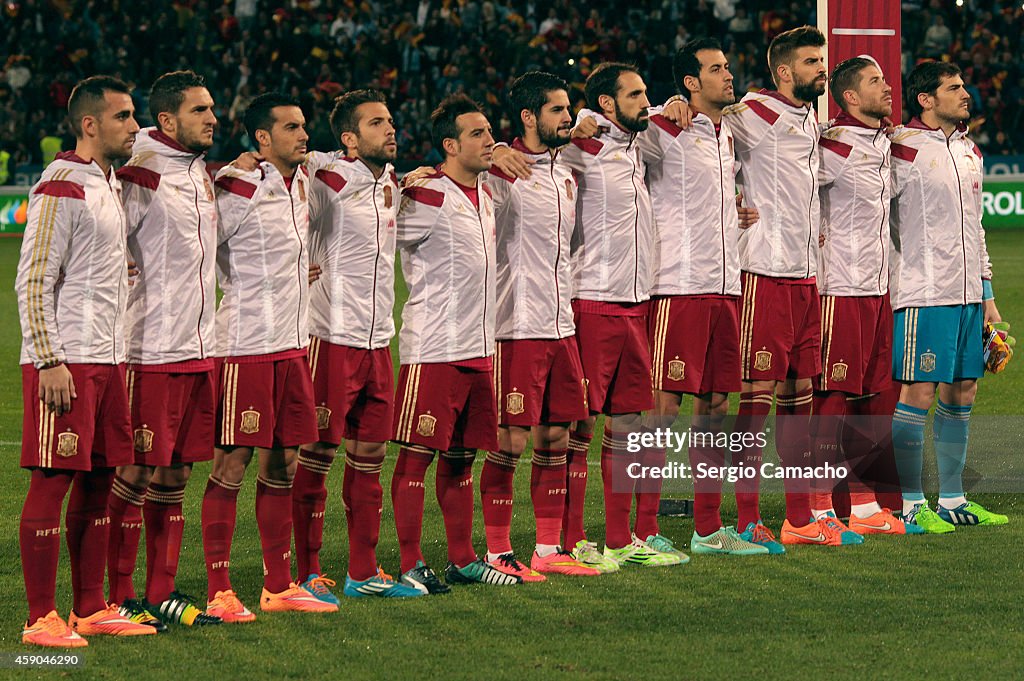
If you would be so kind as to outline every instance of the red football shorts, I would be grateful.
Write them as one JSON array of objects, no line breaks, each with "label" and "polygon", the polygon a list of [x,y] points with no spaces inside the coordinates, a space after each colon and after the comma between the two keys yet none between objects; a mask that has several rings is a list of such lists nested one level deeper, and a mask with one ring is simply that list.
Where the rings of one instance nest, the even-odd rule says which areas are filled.
[{"label": "red football shorts", "polygon": [[306,349],[284,353],[244,358],[218,358],[220,376],[218,418],[218,446],[225,449],[239,447],[292,448],[317,441],[318,436],[314,408],[313,389]]},{"label": "red football shorts", "polygon": [[821,296],[821,351],[822,373],[815,383],[815,389],[823,391],[840,391],[853,395],[867,395],[887,390],[891,381],[891,360],[893,337],[893,312],[887,295],[858,297],[846,296]]},{"label": "red football shorts", "polygon": [[312,336],[309,349],[309,362],[312,375],[319,441],[338,446],[343,439],[367,442],[386,442],[392,438],[394,414],[394,371],[390,349],[386,347],[372,350],[334,344]]},{"label": "red football shorts", "polygon": [[576,338],[571,336],[561,339],[538,340],[534,339],[506,340],[497,342],[495,384],[498,397],[499,421],[501,425],[528,427],[544,424],[565,423],[583,419],[588,416],[586,389]]},{"label": "red football shorts", "polygon": [[419,445],[433,450],[470,449],[497,451],[497,419],[492,370],[482,371],[445,363],[401,365],[395,402],[394,441]]},{"label": "red football shorts", "polygon": [[60,416],[50,411],[39,397],[39,371],[30,364],[22,365],[23,399],[24,404],[21,459],[20,466],[28,468],[44,468],[81,471],[127,465],[133,462],[132,435],[126,386],[126,365],[84,364],[68,364],[77,397],[72,400],[71,411]]},{"label": "red football shorts", "polygon": [[[591,414],[618,415],[641,412],[653,408],[653,394],[651,376],[651,359],[647,333],[647,303],[626,306],[574,299],[573,306],[577,341],[584,373],[588,387],[588,404]],[[616,314],[613,308],[619,308],[622,312]]]},{"label": "red football shorts", "polygon": [[128,390],[134,438],[135,464],[157,466],[210,460],[213,456],[217,410],[217,369],[193,373],[167,373],[149,370],[154,367],[137,366],[128,370]]},{"label": "red football shorts", "polygon": [[649,319],[649,332],[653,371],[654,390],[701,395],[713,392],[728,393],[740,391],[739,314],[740,298],[736,296],[694,296],[659,297],[652,300],[652,313]]},{"label": "red football shorts", "polygon": [[764,276],[748,272],[742,272],[743,295],[740,322],[740,355],[743,380],[752,382],[762,380],[782,381],[787,379],[812,378],[821,373],[820,340],[820,302],[816,284],[813,279],[796,280]]}]

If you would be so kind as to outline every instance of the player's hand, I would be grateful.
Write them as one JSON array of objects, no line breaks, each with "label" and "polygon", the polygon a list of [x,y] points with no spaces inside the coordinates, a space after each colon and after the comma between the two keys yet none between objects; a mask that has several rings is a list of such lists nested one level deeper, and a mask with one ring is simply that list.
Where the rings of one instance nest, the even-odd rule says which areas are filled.
[{"label": "player's hand", "polygon": [[39,397],[48,408],[50,412],[55,412],[58,417],[71,411],[72,400],[77,397],[72,374],[64,363],[53,367],[39,370]]},{"label": "player's hand", "polygon": [[533,159],[518,151],[506,146],[495,146],[493,150],[492,160],[492,164],[506,174],[519,179],[529,179],[533,173],[531,167],[535,162]]},{"label": "player's hand", "polygon": [[759,213],[756,208],[750,207],[746,207],[742,205],[743,197],[742,193],[737,193],[736,198],[736,203],[739,221],[739,227],[742,229],[747,229],[759,220]]},{"label": "player's hand", "polygon": [[130,287],[134,285],[138,276],[140,272],[135,261],[129,257],[127,262],[128,284]]},{"label": "player's hand", "polygon": [[666,104],[661,113],[662,116],[681,128],[686,129],[691,127],[694,114],[687,101],[681,98],[677,99],[673,98]]},{"label": "player's hand", "polygon": [[582,119],[572,130],[571,137],[576,138],[587,139],[600,137],[603,132],[596,119],[591,117],[587,117]]},{"label": "player's hand", "polygon": [[265,160],[264,157],[255,152],[242,152],[235,160],[230,163],[230,165],[244,171],[254,171],[259,167],[259,163]]},{"label": "player's hand", "polygon": [[322,268],[318,264],[310,263],[309,268],[308,277],[308,281],[310,285],[311,285],[319,279],[322,273]]},{"label": "player's hand", "polygon": [[1003,321],[996,304],[994,299],[983,301],[984,323],[989,324],[987,323],[995,324]]},{"label": "player's hand", "polygon": [[401,183],[403,187],[409,186],[415,183],[434,172],[434,168],[427,166],[420,166],[404,175]]}]

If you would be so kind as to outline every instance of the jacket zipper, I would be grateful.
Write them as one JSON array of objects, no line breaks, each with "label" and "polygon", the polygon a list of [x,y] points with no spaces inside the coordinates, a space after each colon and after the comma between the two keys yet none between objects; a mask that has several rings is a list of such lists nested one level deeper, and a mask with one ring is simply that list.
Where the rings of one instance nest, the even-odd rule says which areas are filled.
[{"label": "jacket zipper", "polygon": [[[811,177],[812,182],[811,187],[812,190],[808,206],[808,238],[805,253],[807,265],[805,278],[810,278],[810,256],[814,225],[812,213],[814,197],[817,190],[817,179],[813,169],[812,161],[817,149],[817,139],[812,135],[812,145],[811,152],[808,157],[808,167]],[[813,111],[812,107],[805,116],[805,124]]]},{"label": "jacket zipper", "polygon": [[201,254],[198,276],[199,280],[202,304],[196,329],[199,342],[199,349],[200,359],[205,358],[204,346],[201,333],[202,327],[203,315],[205,311],[205,289],[202,276],[205,260],[205,249],[202,239],[202,224],[201,213],[198,202],[199,196],[199,192],[198,187],[192,175],[192,166],[199,157],[197,156],[190,162],[188,171],[190,180],[193,184],[195,196],[194,203],[196,209],[197,219],[197,233]]},{"label": "jacket zipper", "polygon": [[380,217],[377,202],[377,189],[380,178],[375,178],[372,194],[372,199],[376,217],[376,228],[375,232],[376,242],[376,251],[374,263],[371,305],[371,321],[369,330],[368,349],[372,349],[373,345],[372,340],[375,327],[377,295],[376,289],[377,283],[378,267],[380,255]]},{"label": "jacket zipper", "polygon": [[560,190],[554,176],[554,162],[553,158],[550,167],[550,173],[555,192],[557,211],[557,249],[555,261],[554,274],[556,297],[555,303],[556,307],[555,332],[555,338],[559,338],[560,328],[560,320],[561,304],[559,278],[559,269],[561,253],[561,209]]},{"label": "jacket zipper", "polygon": [[[639,237],[638,233],[639,221],[639,193],[635,182],[636,176],[636,162],[631,153],[629,157],[631,162],[631,182],[634,193],[634,298],[634,302],[640,302],[640,298],[638,290],[639,278]],[[631,152],[631,148],[636,137],[634,133],[626,147],[627,152]]]},{"label": "jacket zipper", "polygon": [[483,250],[485,268],[483,308],[482,325],[483,351],[482,357],[490,356],[487,350],[487,334],[486,330],[487,318],[487,282],[489,274],[489,260],[487,256],[486,239],[482,219],[481,208],[485,199],[483,195],[485,194],[479,179],[476,184],[478,195],[478,199],[476,209],[480,231]]},{"label": "jacket zipper", "polygon": [[721,247],[722,257],[722,287],[721,294],[726,295],[726,270],[727,264],[724,216],[725,206],[724,177],[724,168],[722,160],[720,141],[716,136],[715,140],[719,163],[720,177],[720,193],[721,197],[720,216]]},{"label": "jacket zipper", "polygon": [[963,271],[963,293],[964,305],[967,305],[967,265],[965,237],[965,229],[963,199],[963,188],[955,157],[950,147],[950,139],[947,137],[946,142],[947,150],[953,163],[953,168],[957,179],[958,189],[958,198],[960,203],[961,229],[961,246],[964,266]]},{"label": "jacket zipper", "polygon": [[[301,330],[301,316],[303,292],[302,287],[305,282],[308,287],[308,272],[302,273],[302,255],[304,248],[302,244],[301,236],[298,229],[294,209],[294,199],[291,188],[286,185],[288,192],[293,228],[300,246],[297,266],[299,270],[299,305],[296,311],[296,337],[297,347],[302,347]],[[293,175],[293,182],[300,182],[299,178]],[[296,169],[296,173],[302,172]]]},{"label": "jacket zipper", "polygon": [[[123,278],[119,278],[118,287],[118,299],[114,322],[112,329],[113,336],[112,355],[113,364],[118,364],[117,351],[117,331],[121,322],[121,305],[122,291],[125,283]],[[115,208],[118,212],[121,219],[122,224],[126,224],[126,217],[121,203],[121,199],[110,185],[110,179],[105,177],[108,188],[114,200]],[[125,240],[124,250],[125,256],[125,261],[127,258],[127,245]]]}]

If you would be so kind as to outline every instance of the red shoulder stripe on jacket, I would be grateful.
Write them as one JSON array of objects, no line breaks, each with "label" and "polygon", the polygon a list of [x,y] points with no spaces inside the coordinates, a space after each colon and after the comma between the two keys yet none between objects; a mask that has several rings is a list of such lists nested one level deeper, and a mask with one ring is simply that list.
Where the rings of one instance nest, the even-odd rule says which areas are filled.
[{"label": "red shoulder stripe on jacket", "polygon": [[848,144],[832,139],[824,137],[819,138],[819,145],[822,147],[840,155],[847,159],[852,151],[852,146]]},{"label": "red shoulder stripe on jacket", "polygon": [[324,169],[320,169],[315,172],[315,178],[319,180],[332,189],[336,193],[340,193],[347,183],[347,182],[340,174]]},{"label": "red shoulder stripe on jacket", "polygon": [[572,138],[572,143],[585,152],[596,156],[603,147],[603,143],[596,139],[590,138]]},{"label": "red shoulder stripe on jacket", "polygon": [[493,199],[493,195],[491,190],[489,186],[487,184],[483,184],[482,186],[483,190],[487,195]]},{"label": "red shoulder stripe on jacket", "polygon": [[251,199],[255,193],[257,188],[255,184],[233,177],[221,177],[215,181],[215,185],[219,188],[247,199]]},{"label": "red shoulder stripe on jacket", "polygon": [[37,195],[46,195],[59,198],[64,197],[85,200],[84,186],[76,182],[64,180],[52,180],[42,182],[37,186],[33,193]]},{"label": "red shoulder stripe on jacket", "polygon": [[158,188],[161,178],[158,172],[141,166],[125,166],[117,171],[117,176],[120,180],[129,182],[148,189],[155,190]]},{"label": "red shoulder stripe on jacket", "polygon": [[980,159],[983,159],[983,155],[981,150],[979,146],[975,143],[973,143],[972,148],[973,153]]},{"label": "red shoulder stripe on jacket", "polygon": [[897,143],[893,143],[891,146],[891,152],[893,157],[905,161],[912,163],[915,159],[917,154],[917,150],[911,147]]},{"label": "red shoulder stripe on jacket", "polygon": [[492,165],[489,170],[490,175],[497,177],[510,183],[514,183],[518,178],[508,174],[496,166]]},{"label": "red shoulder stripe on jacket", "polygon": [[676,137],[684,130],[674,123],[666,118],[661,114],[656,114],[650,117],[650,121],[674,137]]},{"label": "red shoulder stripe on jacket", "polygon": [[779,114],[761,102],[755,99],[751,99],[746,102],[750,110],[766,121],[770,125],[774,125],[779,118]]},{"label": "red shoulder stripe on jacket", "polygon": [[399,181],[398,178],[397,174],[393,169],[390,173],[390,177],[392,182],[397,185]]},{"label": "red shoulder stripe on jacket", "polygon": [[443,192],[423,187],[413,186],[402,189],[402,195],[418,202],[435,207],[442,207],[445,196]]}]

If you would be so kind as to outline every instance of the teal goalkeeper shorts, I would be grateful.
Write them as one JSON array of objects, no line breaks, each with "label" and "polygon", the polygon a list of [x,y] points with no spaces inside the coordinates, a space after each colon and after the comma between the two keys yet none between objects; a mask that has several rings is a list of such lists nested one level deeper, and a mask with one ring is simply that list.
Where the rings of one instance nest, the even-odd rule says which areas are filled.
[{"label": "teal goalkeeper shorts", "polygon": [[955,381],[980,378],[984,374],[983,329],[982,303],[901,309],[894,313],[893,363],[893,378],[898,381],[911,382],[951,383]]}]

